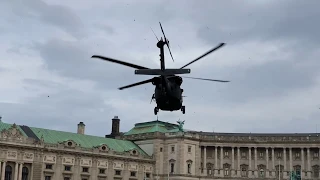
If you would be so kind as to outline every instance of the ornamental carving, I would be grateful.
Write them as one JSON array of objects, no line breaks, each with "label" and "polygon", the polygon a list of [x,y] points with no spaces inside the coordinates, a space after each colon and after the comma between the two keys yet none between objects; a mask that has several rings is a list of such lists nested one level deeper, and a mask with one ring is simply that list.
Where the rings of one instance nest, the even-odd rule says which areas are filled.
[{"label": "ornamental carving", "polygon": [[17,128],[16,124],[13,124],[9,129],[5,129],[1,131],[1,137],[4,138],[11,138],[15,139],[22,140],[23,136],[24,137],[20,130]]},{"label": "ornamental carving", "polygon": [[123,162],[115,161],[113,164],[113,168],[116,169],[124,169],[124,163]]},{"label": "ornamental carving", "polygon": [[93,148],[95,148],[99,149],[100,152],[109,152],[110,148],[107,146],[109,145],[103,144],[100,145]]},{"label": "ornamental carving", "polygon": [[138,171],[138,164],[134,164],[132,163],[128,165],[128,169],[132,171]]},{"label": "ornamental carving", "polygon": [[17,151],[8,151],[7,154],[7,159],[17,159]]},{"label": "ornamental carving", "polygon": [[99,168],[108,168],[108,161],[100,160],[98,160],[97,165]]},{"label": "ornamental carving", "polygon": [[56,163],[56,156],[54,155],[45,155],[44,158],[44,162],[52,163]]},{"label": "ornamental carving", "polygon": [[61,142],[58,144],[62,144],[65,146],[63,147],[70,148],[74,148],[78,146],[79,146],[75,141],[71,140],[68,140]]},{"label": "ornamental carving", "polygon": [[74,165],[75,159],[76,158],[70,157],[63,157],[63,163],[62,161],[63,164]]},{"label": "ornamental carving", "polygon": [[34,154],[32,153],[25,152],[23,155],[23,160],[26,161],[33,161],[34,157]]},{"label": "ornamental carving", "polygon": [[90,159],[81,159],[80,161],[80,165],[83,166],[90,166],[91,168],[92,164],[92,160]]}]

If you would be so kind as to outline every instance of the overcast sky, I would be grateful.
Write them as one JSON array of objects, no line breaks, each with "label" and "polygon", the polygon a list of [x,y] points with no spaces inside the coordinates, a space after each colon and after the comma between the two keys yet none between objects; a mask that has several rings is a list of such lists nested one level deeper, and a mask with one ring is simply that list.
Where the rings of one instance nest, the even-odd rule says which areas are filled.
[{"label": "overcast sky", "polygon": [[227,43],[224,47],[190,66],[191,76],[227,80],[232,82],[224,83],[184,79],[182,87],[184,89],[186,112],[184,116],[181,111],[169,112],[160,111],[158,115],[159,120],[174,123],[180,119],[185,121],[185,128],[201,131],[232,132],[261,132],[265,133],[294,132],[316,132],[320,117],[320,47],[320,26],[318,22],[320,1],[316,0],[300,1],[296,0],[253,0],[249,1],[229,0],[214,1],[210,0],[151,0],[130,1],[118,0],[45,0],[0,0],[0,115],[4,122],[60,130],[76,132],[77,124],[82,120],[86,125],[86,133],[102,136],[111,132],[111,120],[116,114],[121,120],[121,131],[128,131],[135,123],[156,120],[153,110],[156,104],[150,101],[155,86],[149,84],[120,91],[119,87],[150,78],[149,76],[134,75],[134,69],[96,59],[89,58],[94,54],[107,56],[152,68],[159,68],[159,50],[156,46],[157,41],[150,28],[154,30],[158,37],[162,36],[159,24],[160,20],[169,41],[175,62],[172,61],[166,48],[166,68],[179,68],[222,42]]}]

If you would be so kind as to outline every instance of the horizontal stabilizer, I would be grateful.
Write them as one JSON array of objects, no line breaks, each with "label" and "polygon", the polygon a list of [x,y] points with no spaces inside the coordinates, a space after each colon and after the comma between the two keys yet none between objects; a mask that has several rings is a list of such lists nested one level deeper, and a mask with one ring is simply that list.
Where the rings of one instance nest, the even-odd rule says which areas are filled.
[{"label": "horizontal stabilizer", "polygon": [[188,74],[192,71],[189,69],[166,69],[163,71],[160,69],[138,69],[140,70],[135,70],[135,74],[142,75],[163,75],[167,76],[167,75],[184,74]]}]

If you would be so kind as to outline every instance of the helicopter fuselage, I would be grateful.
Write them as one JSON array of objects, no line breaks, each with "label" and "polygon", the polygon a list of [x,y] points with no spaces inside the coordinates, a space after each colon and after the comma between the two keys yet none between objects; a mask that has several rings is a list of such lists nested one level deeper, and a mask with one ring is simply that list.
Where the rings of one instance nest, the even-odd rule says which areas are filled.
[{"label": "helicopter fuselage", "polygon": [[164,76],[160,76],[155,78],[155,82],[153,83],[156,87],[155,86],[155,91],[154,98],[157,104],[157,108],[158,108],[164,111],[173,111],[180,110],[182,107],[183,100],[182,96],[183,90],[182,88],[181,90],[182,78],[178,76],[175,76],[168,78]]}]

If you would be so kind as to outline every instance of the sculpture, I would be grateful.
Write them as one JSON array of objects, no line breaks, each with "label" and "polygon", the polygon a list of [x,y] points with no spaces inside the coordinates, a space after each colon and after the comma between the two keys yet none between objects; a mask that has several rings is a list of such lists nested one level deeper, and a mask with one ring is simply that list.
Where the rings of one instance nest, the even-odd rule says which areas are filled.
[{"label": "sculpture", "polygon": [[179,127],[179,131],[184,132],[183,127],[185,121],[179,121],[181,120],[177,121],[177,122],[179,125],[178,129]]}]

